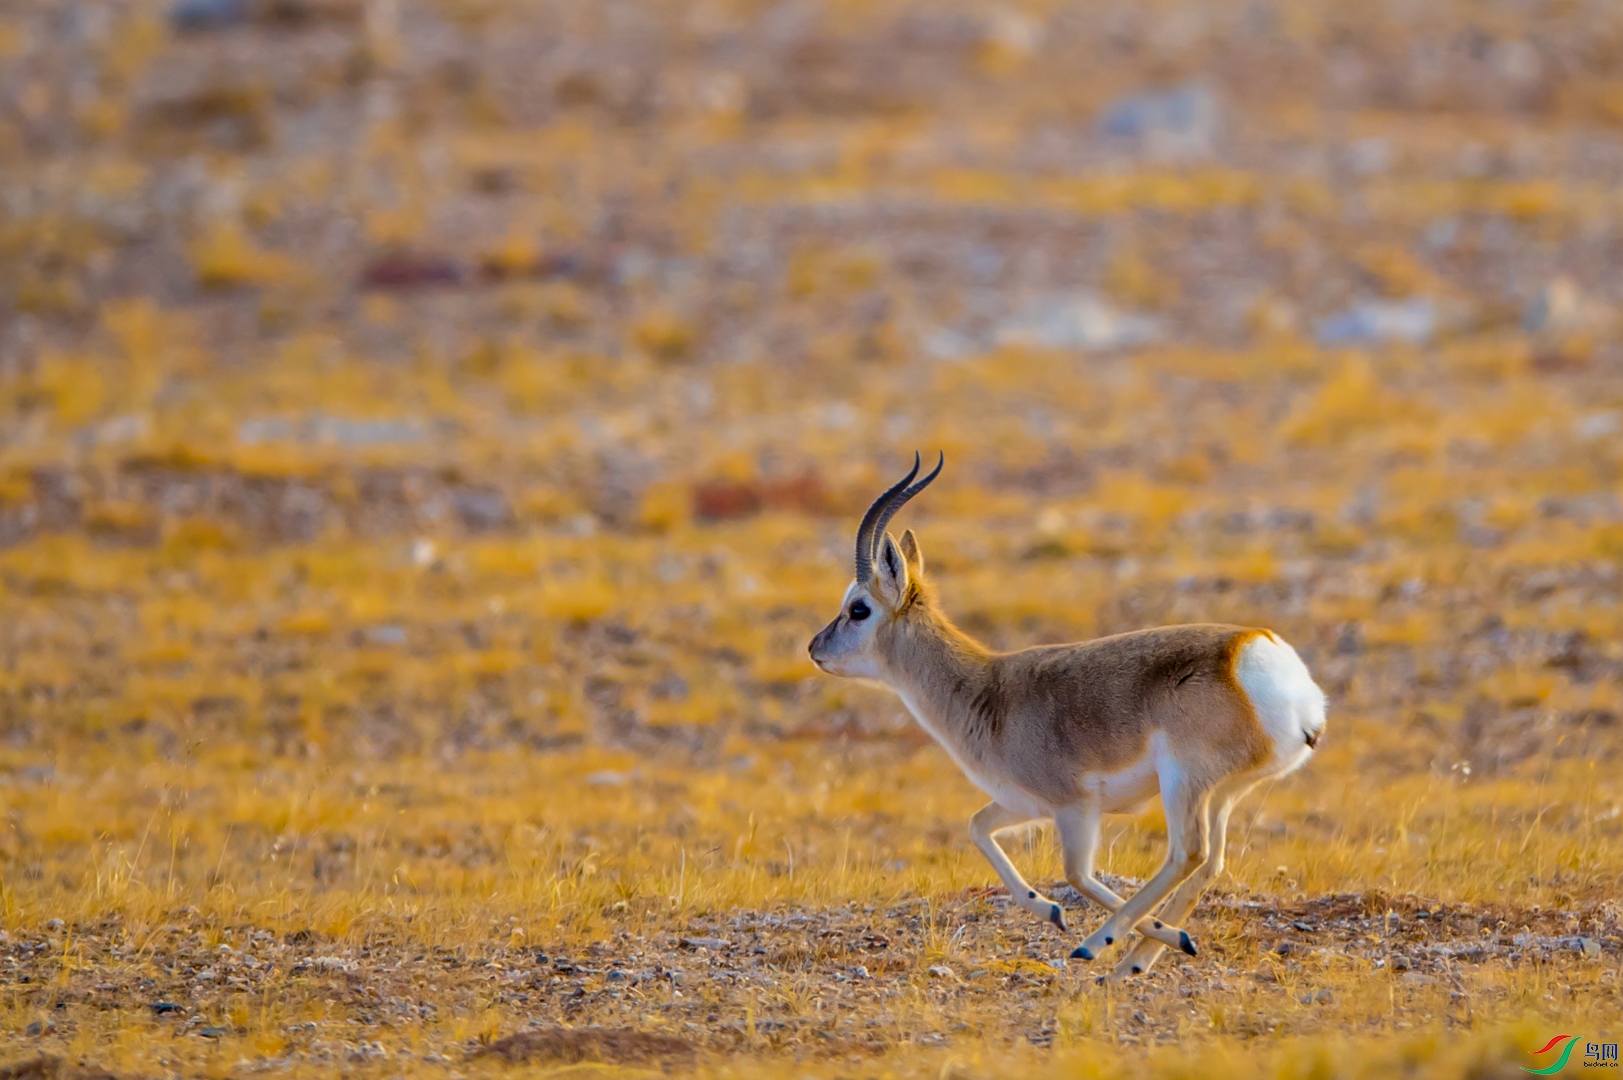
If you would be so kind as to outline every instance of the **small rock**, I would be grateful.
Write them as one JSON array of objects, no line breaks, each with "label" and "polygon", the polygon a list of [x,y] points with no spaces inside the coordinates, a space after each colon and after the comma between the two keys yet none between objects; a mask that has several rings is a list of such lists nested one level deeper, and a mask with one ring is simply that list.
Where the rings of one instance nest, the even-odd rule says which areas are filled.
[{"label": "small rock", "polygon": [[34,1021],[26,1027],[25,1032],[28,1036],[35,1037],[42,1036],[46,1031],[46,1025],[39,1021]]},{"label": "small rock", "polygon": [[1434,981],[1431,977],[1422,974],[1413,970],[1401,976],[1399,981],[1406,985],[1413,986],[1421,986],[1428,985]]},{"label": "small rock", "polygon": [[1142,1025],[1147,1024],[1148,1020],[1147,1015],[1141,1010],[1135,1010],[1132,1014],[1132,1020],[1135,1024]]},{"label": "small rock", "polygon": [[1311,933],[1315,932],[1315,928],[1311,925],[1301,920],[1291,922],[1292,927],[1297,930],[1306,933]]},{"label": "small rock", "polygon": [[230,1033],[230,1028],[223,1026],[206,1026],[200,1029],[199,1033],[203,1038],[218,1039]]},{"label": "small rock", "polygon": [[628,973],[621,969],[611,969],[605,976],[606,981],[613,982],[625,981],[628,977]]},{"label": "small rock", "polygon": [[1589,442],[1608,438],[1623,430],[1623,414],[1615,410],[1604,410],[1584,415],[1577,422],[1574,429],[1579,438]]},{"label": "small rock", "polygon": [[319,956],[311,959],[309,964],[319,970],[326,971],[351,972],[359,969],[355,962],[341,957],[329,956]]},{"label": "small rock", "polygon": [[858,979],[865,980],[871,977],[865,965],[857,965],[851,969],[851,977]]},{"label": "small rock", "polygon": [[151,1007],[156,1014],[161,1015],[172,1013],[177,1013],[183,1011],[182,1007],[177,1004],[166,1001],[155,1002]]},{"label": "small rock", "polygon": [[1556,277],[1541,287],[1524,309],[1522,317],[1523,328],[1530,333],[1557,334],[1570,333],[1594,327],[1605,320],[1605,309],[1584,296],[1573,281],[1565,277]]},{"label": "small rock", "polygon": [[1395,954],[1391,961],[1393,969],[1400,972],[1405,972],[1411,970],[1413,966],[1412,962],[1406,955],[1400,954]]},{"label": "small rock", "polygon": [[462,266],[449,258],[431,255],[417,255],[405,253],[395,253],[376,258],[363,271],[361,284],[366,289],[407,289],[438,286],[456,286],[467,276]]},{"label": "small rock", "polygon": [[248,0],[180,0],[170,9],[170,21],[176,30],[182,32],[197,32],[224,29],[246,22],[250,14]]},{"label": "small rock", "polygon": [[951,968],[944,965],[933,965],[928,968],[928,972],[932,977],[945,978],[953,981],[957,981],[957,975]]},{"label": "small rock", "polygon": [[1043,296],[997,328],[995,337],[998,345],[1070,349],[1113,350],[1136,347],[1150,342],[1161,336],[1162,328],[1156,320],[1145,316],[1120,312],[1095,294],[1084,292],[1054,293]]},{"label": "small rock", "polygon": [[604,770],[590,774],[585,778],[588,784],[594,786],[622,786],[629,782],[629,778],[625,773],[611,770]]},{"label": "small rock", "polygon": [[1178,87],[1120,98],[1106,107],[1100,122],[1100,132],[1111,139],[1130,140],[1140,150],[1155,158],[1185,158],[1211,155],[1220,120],[1218,100],[1209,87],[1197,82]]},{"label": "small rock", "polygon": [[46,930],[53,932],[61,931],[64,927],[64,922],[59,918],[52,918],[44,924]]},{"label": "small rock", "polygon": [[1391,342],[1425,344],[1435,335],[1438,320],[1435,305],[1427,298],[1412,298],[1404,301],[1371,301],[1359,304],[1341,313],[1319,321],[1316,327],[1316,336],[1319,344],[1328,346]]},{"label": "small rock", "polygon": [[678,939],[680,945],[690,948],[702,948],[714,951],[729,948],[731,943],[725,939],[710,937],[683,937]]},{"label": "small rock", "polygon": [[407,639],[405,627],[397,625],[380,625],[368,628],[365,632],[365,637],[371,644],[380,645],[404,645]]},{"label": "small rock", "polygon": [[1601,955],[1602,949],[1600,942],[1594,939],[1580,936],[1576,940],[1575,945],[1577,950],[1586,958],[1597,958]]}]

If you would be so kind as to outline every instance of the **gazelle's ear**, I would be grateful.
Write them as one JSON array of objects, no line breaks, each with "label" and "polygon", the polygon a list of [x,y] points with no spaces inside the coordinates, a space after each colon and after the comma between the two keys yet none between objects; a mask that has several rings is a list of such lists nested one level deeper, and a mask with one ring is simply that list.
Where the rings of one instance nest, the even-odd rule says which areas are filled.
[{"label": "gazelle's ear", "polygon": [[894,537],[887,532],[879,543],[876,553],[874,577],[884,598],[891,604],[898,604],[906,594],[909,578],[907,563]]},{"label": "gazelle's ear", "polygon": [[900,539],[899,546],[906,563],[910,576],[922,578],[924,571],[923,557],[914,533],[910,528],[905,530]]}]

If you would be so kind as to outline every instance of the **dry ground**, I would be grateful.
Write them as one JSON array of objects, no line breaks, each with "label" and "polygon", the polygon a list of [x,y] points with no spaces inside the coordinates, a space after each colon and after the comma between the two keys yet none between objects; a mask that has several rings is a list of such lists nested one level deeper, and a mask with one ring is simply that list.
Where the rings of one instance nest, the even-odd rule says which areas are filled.
[{"label": "dry ground", "polygon": [[[1606,5],[1010,4],[297,0],[179,3],[0,2],[0,1022],[12,1079],[210,1075],[479,1076],[598,1067],[745,1076],[1517,1076],[1552,1034],[1618,1039],[1623,705],[1623,355],[1615,341],[1623,284],[1623,20]],[[1227,873],[1191,921],[1203,951],[1119,987],[1065,957],[1091,921],[1041,831],[1016,856],[1072,908],[1069,938],[1009,907],[964,829],[979,797],[883,694],[816,676],[803,651],[845,587],[855,517],[915,447],[947,451],[945,476],[908,513],[950,613],[1000,648],[1197,619],[1269,625],[1296,644],[1332,698],[1327,739],[1307,770],[1249,798],[1232,826]],[[1103,864],[1127,889],[1156,869],[1163,825],[1154,811],[1112,823]]]}]

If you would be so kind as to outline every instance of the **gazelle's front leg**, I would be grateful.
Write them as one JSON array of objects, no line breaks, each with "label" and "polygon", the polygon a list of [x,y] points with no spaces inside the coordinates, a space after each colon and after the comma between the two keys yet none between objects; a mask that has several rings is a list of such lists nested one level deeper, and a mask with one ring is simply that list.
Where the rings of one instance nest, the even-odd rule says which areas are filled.
[{"label": "gazelle's front leg", "polygon": [[995,833],[1032,821],[1031,816],[1014,812],[996,802],[991,802],[973,815],[970,821],[970,832],[974,842],[992,864],[1017,904],[1053,924],[1064,932],[1067,928],[1060,905],[1031,888],[996,841]]},{"label": "gazelle's front leg", "polygon": [[1206,861],[1209,855],[1208,788],[1195,786],[1186,777],[1177,777],[1173,783],[1162,782],[1163,804],[1166,812],[1168,843],[1167,858],[1159,871],[1115,912],[1070,955],[1090,961],[1105,947],[1113,944],[1131,927],[1135,927]]},{"label": "gazelle's front leg", "polygon": [[[1100,811],[1096,803],[1089,802],[1064,808],[1057,811],[1054,819],[1064,855],[1065,876],[1071,885],[1084,895],[1114,913],[1126,902],[1096,877],[1094,871],[1094,859],[1098,847],[1100,827]],[[1191,956],[1196,955],[1195,945],[1187,933],[1173,925],[1151,918],[1138,923],[1135,929],[1147,939],[1139,947],[1155,942],[1178,948]]]}]

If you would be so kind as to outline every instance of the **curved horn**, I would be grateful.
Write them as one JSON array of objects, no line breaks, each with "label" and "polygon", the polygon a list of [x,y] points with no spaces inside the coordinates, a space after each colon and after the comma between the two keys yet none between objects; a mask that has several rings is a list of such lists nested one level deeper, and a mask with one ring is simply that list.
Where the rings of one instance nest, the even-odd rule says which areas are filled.
[{"label": "curved horn", "polygon": [[855,559],[856,578],[858,582],[866,582],[871,576],[875,534],[874,525],[883,518],[889,520],[885,513],[890,502],[902,495],[917,475],[921,464],[919,455],[916,451],[914,465],[909,474],[878,497],[865,513],[857,531]]},{"label": "curved horn", "polygon": [[910,485],[886,505],[876,521],[872,535],[873,550],[876,552],[879,539],[884,536],[886,528],[890,520],[904,505],[932,482],[939,474],[944,466],[944,452],[938,452],[940,456],[936,468],[916,483]]}]

